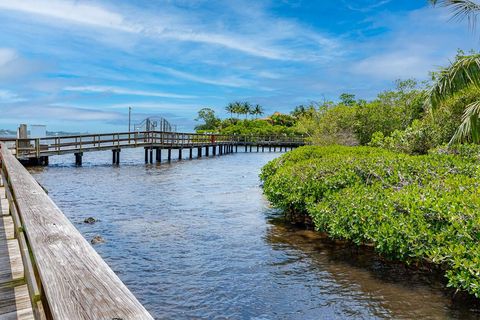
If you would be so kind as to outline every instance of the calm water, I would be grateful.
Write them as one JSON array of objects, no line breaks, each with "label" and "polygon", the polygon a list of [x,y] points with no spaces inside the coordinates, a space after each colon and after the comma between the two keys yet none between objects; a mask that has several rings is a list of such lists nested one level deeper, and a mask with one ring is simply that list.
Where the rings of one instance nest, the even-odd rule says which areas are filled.
[{"label": "calm water", "polygon": [[[477,318],[478,312],[466,304],[452,304],[439,279],[385,264],[370,254],[330,244],[313,232],[287,227],[263,197],[258,178],[260,167],[279,154],[237,154],[207,159],[150,165],[143,165],[143,150],[122,150],[120,167],[111,167],[111,152],[85,154],[83,168],[72,167],[73,156],[51,157],[49,168],[32,168],[32,172],[58,205],[88,240],[100,234],[107,242],[94,247],[152,314],[159,319],[376,319],[384,318],[407,319],[456,319]],[[102,220],[94,225],[85,225],[82,220],[91,216]]]}]

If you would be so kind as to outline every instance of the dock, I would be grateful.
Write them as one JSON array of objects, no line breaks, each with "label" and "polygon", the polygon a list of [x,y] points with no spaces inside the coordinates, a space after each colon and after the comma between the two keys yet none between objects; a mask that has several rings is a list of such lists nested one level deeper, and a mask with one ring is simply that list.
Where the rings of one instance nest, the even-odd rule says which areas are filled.
[{"label": "dock", "polygon": [[48,196],[42,188],[4,144],[0,143],[1,176],[0,199],[1,210],[0,243],[2,253],[0,257],[0,319],[106,320],[119,319],[154,319],[149,313]]},{"label": "dock", "polygon": [[6,195],[4,183],[0,176],[0,210],[1,214],[0,219],[0,319],[14,319],[31,320],[35,319],[27,285],[25,279],[25,269],[22,258],[19,240],[15,235],[15,228]]},{"label": "dock", "polygon": [[56,155],[73,154],[76,165],[81,166],[84,153],[89,152],[110,150],[112,154],[112,164],[120,165],[121,150],[127,148],[144,148],[145,163],[162,162],[162,150],[167,150],[167,161],[171,161],[174,156],[180,161],[186,157],[189,159],[224,155],[240,151],[249,152],[282,152],[307,144],[305,138],[300,136],[295,137],[283,136],[263,136],[229,135],[186,133],[155,131],[145,131],[143,132],[129,132],[60,136],[31,139],[3,139],[3,141],[16,157],[24,163],[36,165],[48,165],[49,157]]}]

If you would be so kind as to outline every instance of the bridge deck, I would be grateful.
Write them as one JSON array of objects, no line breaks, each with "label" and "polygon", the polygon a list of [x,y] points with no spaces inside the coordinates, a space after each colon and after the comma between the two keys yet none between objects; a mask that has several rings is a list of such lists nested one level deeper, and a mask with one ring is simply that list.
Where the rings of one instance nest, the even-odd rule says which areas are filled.
[{"label": "bridge deck", "polygon": [[3,140],[16,156],[18,159],[27,159],[52,156],[56,155],[78,153],[107,150],[114,150],[126,148],[135,148],[142,147],[146,148],[173,149],[201,148],[218,147],[227,145],[230,146],[297,147],[305,144],[305,139],[301,137],[273,136],[254,136],[232,135],[205,134],[150,131],[145,132],[131,132],[96,134],[91,134],[72,136],[60,136],[54,137]]},{"label": "bridge deck", "polygon": [[0,248],[0,319],[21,319],[23,320],[34,319],[34,315],[26,281],[25,282],[24,268],[20,251],[19,243],[15,236],[13,219],[9,211],[9,205],[5,195],[5,189],[2,181],[0,177]]}]

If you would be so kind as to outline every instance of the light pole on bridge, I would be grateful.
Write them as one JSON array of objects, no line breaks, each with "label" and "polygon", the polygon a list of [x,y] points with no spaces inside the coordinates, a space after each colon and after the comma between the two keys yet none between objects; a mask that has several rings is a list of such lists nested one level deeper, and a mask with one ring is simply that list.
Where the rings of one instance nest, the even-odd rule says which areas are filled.
[{"label": "light pole on bridge", "polygon": [[132,107],[129,107],[129,114],[128,123],[129,121],[128,128],[128,132],[131,132],[131,113]]}]

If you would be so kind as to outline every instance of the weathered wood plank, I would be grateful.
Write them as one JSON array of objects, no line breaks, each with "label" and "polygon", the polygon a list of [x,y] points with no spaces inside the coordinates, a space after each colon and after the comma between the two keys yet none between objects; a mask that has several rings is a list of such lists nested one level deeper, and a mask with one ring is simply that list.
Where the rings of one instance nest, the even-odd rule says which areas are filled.
[{"label": "weathered wood plank", "polygon": [[43,288],[53,319],[64,320],[89,319],[94,320],[120,318],[125,319],[153,319],[152,317],[116,275],[83,237],[55,204],[41,188],[35,180],[7,149],[1,147],[0,152],[11,183],[13,193],[16,200],[26,235],[36,263]]},{"label": "weathered wood plank", "polygon": [[29,297],[28,290],[25,284],[14,288],[0,288],[0,320],[34,320],[34,316]]},{"label": "weathered wood plank", "polygon": [[[8,200],[5,198],[0,198],[0,214],[3,215],[9,215],[9,211]],[[2,190],[0,190],[1,193],[2,191]],[[4,189],[3,191],[4,192]]]},{"label": "weathered wood plank", "polygon": [[14,230],[14,225],[13,220],[11,216],[1,216],[0,219],[0,239],[6,238],[7,240],[14,239],[15,235]]},{"label": "weathered wood plank", "polygon": [[24,276],[24,270],[19,246],[18,241],[14,240],[10,240],[0,239],[0,287],[9,286],[23,282]]}]

